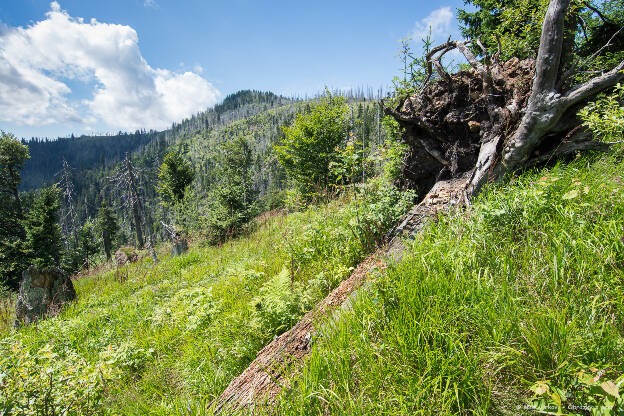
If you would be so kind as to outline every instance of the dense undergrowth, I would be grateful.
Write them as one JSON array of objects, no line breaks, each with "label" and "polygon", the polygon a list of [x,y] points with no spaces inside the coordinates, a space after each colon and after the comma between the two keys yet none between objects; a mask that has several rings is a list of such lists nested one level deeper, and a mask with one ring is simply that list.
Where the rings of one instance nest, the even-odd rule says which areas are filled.
[{"label": "dense undergrowth", "polygon": [[15,415],[38,414],[177,414],[200,413],[255,357],[257,352],[276,335],[289,328],[301,315],[330,292],[374,246],[381,236],[410,205],[412,196],[375,182],[361,188],[356,198],[347,197],[291,214],[278,214],[268,218],[251,233],[217,247],[195,247],[183,256],[166,258],[155,267],[148,258],[116,275],[115,270],[75,280],[78,298],[60,315],[17,330],[5,331],[0,338],[0,414]]},{"label": "dense undergrowth", "polygon": [[272,414],[308,415],[523,414],[568,414],[624,414],[624,163],[621,149],[612,155],[581,157],[570,163],[522,175],[505,186],[490,187],[467,211],[441,216],[412,242],[405,259],[379,276],[366,295],[353,304],[353,311],[336,322],[327,323],[335,329],[314,340],[311,356],[290,392],[284,394]]}]

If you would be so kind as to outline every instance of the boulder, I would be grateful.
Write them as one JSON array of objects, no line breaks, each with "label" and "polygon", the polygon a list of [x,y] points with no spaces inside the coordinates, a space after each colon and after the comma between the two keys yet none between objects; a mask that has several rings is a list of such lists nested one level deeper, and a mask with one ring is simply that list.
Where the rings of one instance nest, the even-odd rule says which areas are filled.
[{"label": "boulder", "polygon": [[178,256],[184,253],[188,250],[188,242],[186,238],[179,236],[172,240],[172,245],[173,243],[171,255],[174,256]]},{"label": "boulder", "polygon": [[53,268],[42,271],[31,265],[27,270],[22,273],[22,277],[19,288],[19,292],[15,312],[16,312],[15,327],[31,323],[41,318],[49,317],[57,315],[61,310],[63,305],[76,298],[76,293],[73,285],[71,279],[58,268]]},{"label": "boulder", "polygon": [[131,247],[121,247],[116,251],[114,256],[118,268],[128,263],[135,263],[138,259],[138,255],[135,249]]}]

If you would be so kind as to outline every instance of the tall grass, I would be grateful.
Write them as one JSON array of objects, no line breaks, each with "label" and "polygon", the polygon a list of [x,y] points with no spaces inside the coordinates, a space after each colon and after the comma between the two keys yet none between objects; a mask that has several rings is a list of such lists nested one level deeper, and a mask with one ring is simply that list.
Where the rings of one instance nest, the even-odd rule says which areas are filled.
[{"label": "tall grass", "polygon": [[121,281],[110,271],[76,280],[77,298],[60,315],[17,330],[4,331],[0,340],[0,414],[184,414],[200,412],[255,358],[257,352],[276,335],[284,331],[342,280],[367,253],[370,241],[358,237],[364,215],[377,211],[387,225],[409,206],[407,199],[398,192],[376,188],[370,191],[372,200],[379,200],[375,195],[388,197],[384,206],[363,205],[362,196],[357,203],[348,198],[312,207],[302,212],[275,216],[265,221],[252,233],[216,247],[195,247],[182,256],[165,258],[155,266],[149,258],[128,267],[128,278]]},{"label": "tall grass", "polygon": [[536,410],[565,414],[622,414],[624,401],[607,390],[624,386],[624,165],[620,152],[606,157],[584,157],[546,170],[525,174],[506,186],[490,187],[467,212],[441,216],[411,243],[407,257],[378,278],[375,284],[353,304],[353,311],[339,320],[326,323],[334,328],[315,340],[310,358],[291,390],[283,394],[272,414],[305,415],[535,414]]}]

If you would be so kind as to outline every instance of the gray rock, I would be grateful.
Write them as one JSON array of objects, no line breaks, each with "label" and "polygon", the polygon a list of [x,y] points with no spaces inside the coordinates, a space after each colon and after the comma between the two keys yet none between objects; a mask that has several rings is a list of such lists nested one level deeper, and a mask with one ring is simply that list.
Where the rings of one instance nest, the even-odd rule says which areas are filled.
[{"label": "gray rock", "polygon": [[51,317],[57,315],[61,310],[63,305],[76,298],[76,293],[70,278],[63,273],[59,268],[53,268],[49,270],[41,271],[31,265],[22,275],[16,307],[16,312],[15,327],[31,323],[41,318]]},{"label": "gray rock", "polygon": [[174,256],[178,256],[184,253],[188,250],[188,242],[185,238],[181,237],[177,237],[171,242],[173,243],[171,255]]}]

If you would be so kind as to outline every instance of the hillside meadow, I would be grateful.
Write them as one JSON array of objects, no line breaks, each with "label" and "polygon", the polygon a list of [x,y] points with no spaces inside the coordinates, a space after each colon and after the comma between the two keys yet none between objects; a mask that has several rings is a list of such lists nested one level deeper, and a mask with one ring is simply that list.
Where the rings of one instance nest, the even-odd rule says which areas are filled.
[{"label": "hillside meadow", "polygon": [[303,370],[294,378],[293,386],[267,414],[296,415],[412,415],[447,414],[502,415],[543,414],[596,415],[621,414],[624,404],[624,187],[624,161],[621,147],[611,154],[591,155],[516,177],[509,184],[488,187],[467,210],[440,216],[411,242],[403,260],[389,268],[352,306],[352,312],[324,325],[334,328],[313,342],[312,353]]},{"label": "hillside meadow", "polygon": [[4,414],[201,414],[230,381],[244,369],[266,343],[284,331],[349,274],[409,206],[412,196],[375,181],[335,201],[313,205],[303,211],[288,214],[277,212],[255,223],[247,234],[218,246],[194,246],[183,256],[165,258],[155,266],[147,256],[136,264],[74,280],[78,296],[60,315],[17,330],[5,329],[0,337],[0,411]]}]

